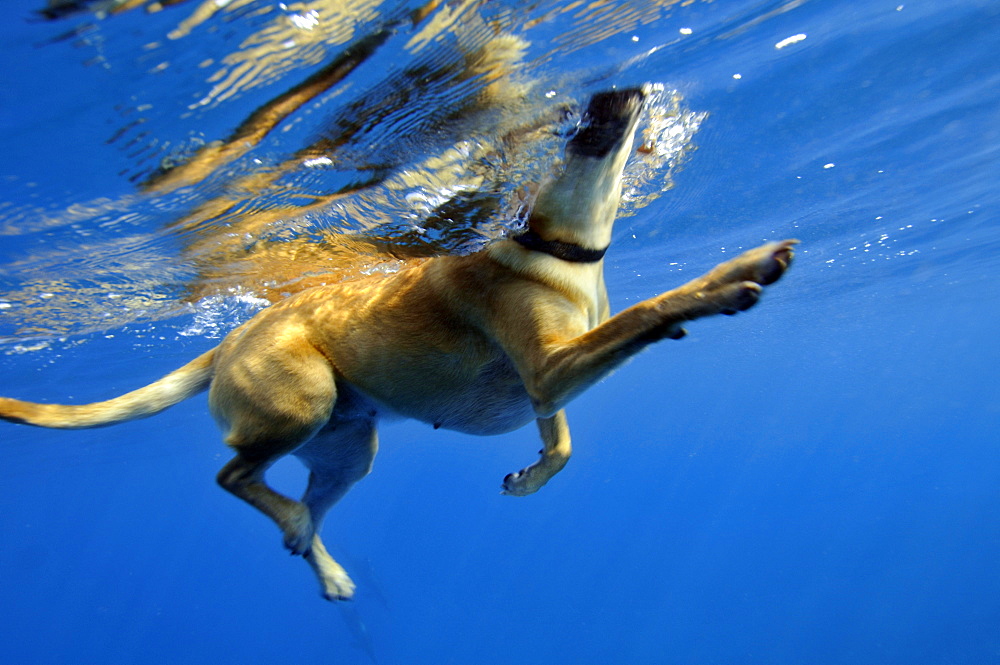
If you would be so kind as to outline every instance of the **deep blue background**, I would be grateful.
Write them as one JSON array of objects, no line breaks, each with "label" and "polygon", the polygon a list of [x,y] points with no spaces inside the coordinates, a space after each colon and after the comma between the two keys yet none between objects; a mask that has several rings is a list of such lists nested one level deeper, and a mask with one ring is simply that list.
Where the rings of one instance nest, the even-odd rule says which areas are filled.
[{"label": "deep blue background", "polygon": [[[620,224],[607,268],[615,308],[657,293],[764,239],[794,236],[803,241],[795,267],[752,313],[693,324],[690,337],[646,352],[570,405],[575,451],[571,464],[539,494],[521,500],[498,495],[501,477],[531,460],[538,445],[533,429],[481,440],[404,422],[385,425],[376,470],[331,513],[325,539],[360,587],[355,602],[330,606],[317,598],[310,570],[284,553],[272,524],[217,488],[212,478],[227,456],[201,397],[152,419],[96,431],[59,432],[4,426],[0,494],[0,661],[7,663],[803,663],[1000,663],[1000,435],[1000,347],[995,336],[1000,317],[1000,5],[986,1],[814,2],[781,6],[721,0],[691,5],[586,53],[622,64],[654,43],[671,45],[624,66],[622,79],[664,81],[682,91],[688,108],[710,112],[672,192]],[[119,120],[105,102],[142,69],[111,76],[99,63],[83,66],[80,44],[37,45],[71,26],[24,21],[35,4],[6,4],[0,80],[1,216],[30,203],[56,210],[75,201],[129,193],[117,148],[104,143]],[[216,342],[162,331],[162,335],[108,329],[26,352],[9,339],[0,358],[0,393],[30,399],[93,400],[124,392],[177,367]],[[170,24],[177,15],[135,12],[102,22],[100,53],[119,53],[132,31]],[[6,234],[0,241],[0,268],[46,244],[46,233]],[[294,491],[303,475],[291,461],[276,468],[276,484]],[[774,44],[800,32],[808,38],[780,50]]]}]

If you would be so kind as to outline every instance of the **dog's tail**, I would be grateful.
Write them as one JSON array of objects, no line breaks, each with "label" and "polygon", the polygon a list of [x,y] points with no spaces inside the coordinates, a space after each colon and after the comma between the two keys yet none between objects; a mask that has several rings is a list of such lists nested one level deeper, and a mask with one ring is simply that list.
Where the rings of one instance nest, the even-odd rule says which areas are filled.
[{"label": "dog's tail", "polygon": [[82,405],[41,404],[0,397],[0,420],[49,428],[72,429],[93,428],[151,416],[208,388],[214,374],[213,363],[216,349],[212,349],[180,368],[144,387],[110,400]]}]

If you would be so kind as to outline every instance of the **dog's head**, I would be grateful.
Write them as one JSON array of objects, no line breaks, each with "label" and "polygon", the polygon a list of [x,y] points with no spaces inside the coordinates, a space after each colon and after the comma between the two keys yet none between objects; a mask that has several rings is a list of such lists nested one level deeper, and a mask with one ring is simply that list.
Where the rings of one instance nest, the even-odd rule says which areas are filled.
[{"label": "dog's head", "polygon": [[545,240],[575,245],[588,250],[603,250],[610,242],[612,227],[620,202],[622,173],[632,150],[633,138],[646,94],[641,87],[597,93],[591,98],[579,129],[567,145],[563,172],[541,188],[529,221],[530,230]]}]

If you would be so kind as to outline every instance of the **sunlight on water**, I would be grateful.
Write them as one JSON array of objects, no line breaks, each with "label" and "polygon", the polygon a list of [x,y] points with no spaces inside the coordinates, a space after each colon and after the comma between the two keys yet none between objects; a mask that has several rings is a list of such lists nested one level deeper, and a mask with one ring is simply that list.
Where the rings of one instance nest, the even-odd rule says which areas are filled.
[{"label": "sunlight on water", "polygon": [[[356,0],[349,2],[338,0],[318,0],[310,2],[260,6],[255,13],[266,16],[266,24],[244,39],[237,50],[225,56],[217,66],[210,60],[201,65],[212,72],[205,81],[213,85],[207,94],[189,107],[193,110],[199,107],[215,105],[259,87],[279,81],[291,72],[304,66],[320,64],[328,57],[330,50],[348,43],[356,37],[356,30],[378,19],[380,0]],[[197,27],[220,11],[236,12],[248,3],[219,3],[211,2],[200,6],[192,16],[167,36],[173,40],[187,37]]]},{"label": "sunlight on water", "polygon": [[[218,336],[266,304],[310,286],[397,268],[401,262],[437,254],[474,251],[524,223],[537,185],[558,169],[560,151],[577,124],[587,94],[576,80],[553,76],[546,62],[660,18],[674,3],[608,4],[599,11],[554,6],[526,23],[503,7],[495,12],[477,2],[429,3],[406,13],[373,1],[275,4],[238,0],[184,4],[186,15],[166,35],[143,46],[143,76],[171,76],[170,61],[185,52],[176,48],[214,25],[230,25],[239,44],[222,58],[206,53],[195,70],[210,87],[197,101],[175,111],[174,123],[220,112],[232,100],[267,89],[257,108],[227,135],[213,138],[196,128],[187,136],[159,139],[150,132],[157,105],[138,101],[110,142],[134,154],[130,179],[140,183],[140,192],[73,203],[61,209],[8,208],[0,232],[15,240],[55,231],[56,239],[3,267],[7,287],[0,311],[0,337],[48,338],[193,315],[177,334]],[[679,92],[657,83],[648,102],[640,132],[641,145],[625,176],[622,213],[632,216],[665,192],[705,114],[685,109]],[[531,43],[531,35],[557,19],[569,21],[556,44]],[[105,2],[91,7],[102,14],[130,8]],[[355,71],[367,73],[368,83],[353,80]],[[191,89],[191,78],[177,84]]]},{"label": "sunlight on water", "polygon": [[627,166],[623,179],[622,204],[621,216],[631,215],[648,205],[673,186],[672,174],[682,164],[694,136],[708,114],[685,109],[682,105],[682,98],[677,91],[665,89],[664,85],[654,85],[647,100],[643,122],[638,131],[638,147],[636,156]]},{"label": "sunlight on water", "polygon": [[177,333],[182,336],[221,339],[230,331],[268,305],[269,301],[244,293],[235,293],[226,295],[207,296],[188,306],[193,315],[193,321]]},{"label": "sunlight on water", "polygon": [[[57,197],[0,203],[0,230],[5,242],[24,247],[1,265],[0,338],[51,338],[195,316],[176,329],[219,331],[223,317],[237,323],[261,305],[316,284],[355,278],[435,254],[472,252],[523,224],[538,184],[557,170],[562,147],[580,119],[580,105],[595,88],[645,82],[621,71],[660,68],[691,49],[734,38],[794,13],[803,1],[746,6],[711,29],[669,19],[684,2],[554,3],[524,11],[498,3],[430,1],[405,7],[372,0],[275,3],[252,0],[174,2],[159,25],[139,22],[133,45],[111,42],[116,14],[160,7],[150,2],[51,0],[48,13],[80,17],[78,49],[98,53],[101,64],[125,86],[110,115],[117,124],[106,142],[122,152],[124,167],[112,193],[61,202]],[[689,109],[671,80],[655,81],[624,182],[621,215],[635,218],[665,194],[693,149],[697,132],[713,119],[700,109]],[[800,253],[820,262],[831,275],[848,266],[906,262],[933,250],[922,243],[955,212],[922,219],[869,209],[843,212],[869,221],[824,246],[803,246]],[[852,187],[863,176],[873,192],[895,177],[880,170],[858,176],[849,156],[801,151],[793,168],[803,194],[817,187]],[[822,49],[823,35],[791,23],[761,43],[771,57],[792,63],[803,47]],[[619,64],[579,69],[575,60],[593,46],[618,49],[625,41],[639,50]],[[800,214],[790,225],[795,230],[830,224],[828,210]],[[729,82],[753,86],[755,77],[741,62],[724,73]],[[729,254],[779,231],[763,228],[740,243],[725,242]],[[796,113],[796,100],[783,98],[780,114]],[[662,269],[675,272],[684,261],[667,261]],[[658,226],[633,235],[661,233]]]}]

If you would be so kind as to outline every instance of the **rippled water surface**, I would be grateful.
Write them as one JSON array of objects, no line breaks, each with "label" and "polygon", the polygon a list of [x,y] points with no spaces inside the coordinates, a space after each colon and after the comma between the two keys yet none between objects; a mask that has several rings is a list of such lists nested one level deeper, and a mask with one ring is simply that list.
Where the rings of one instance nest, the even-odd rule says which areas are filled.
[{"label": "rippled water surface", "polygon": [[[659,293],[766,239],[800,238],[796,265],[751,313],[692,324],[690,337],[649,350],[569,406],[576,453],[569,466],[538,494],[521,500],[497,494],[502,476],[530,461],[538,446],[534,429],[475,439],[404,422],[386,425],[375,471],[333,510],[325,533],[360,588],[353,603],[331,606],[316,598],[309,570],[283,553],[273,525],[214,486],[226,453],[201,397],[148,420],[106,430],[64,432],[0,426],[5,464],[0,500],[0,660],[6,663],[285,663],[1000,663],[999,384],[1000,324],[1000,5],[992,1],[731,0],[544,2],[320,0],[286,3],[257,0],[10,0],[2,6],[0,92],[0,394],[44,401],[94,401],[136,388],[190,360],[262,307],[310,286],[391,270],[438,255],[471,252],[523,225],[538,183],[553,174],[590,94],[616,86],[651,85],[606,269],[614,310]],[[291,461],[272,470],[279,487],[298,493],[303,474]]]}]

